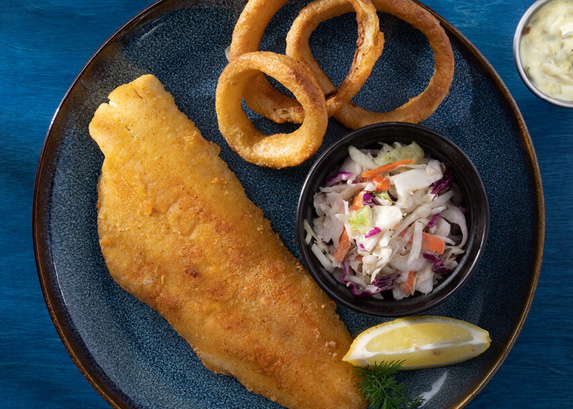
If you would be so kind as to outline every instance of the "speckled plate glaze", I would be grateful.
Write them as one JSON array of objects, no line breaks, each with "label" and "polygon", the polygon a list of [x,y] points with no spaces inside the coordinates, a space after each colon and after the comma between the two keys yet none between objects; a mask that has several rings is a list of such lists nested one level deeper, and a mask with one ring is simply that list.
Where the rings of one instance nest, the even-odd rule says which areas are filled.
[{"label": "speckled plate glaze", "polygon": [[[88,125],[97,106],[106,101],[110,90],[145,73],[154,73],[174,96],[179,107],[197,124],[204,136],[222,147],[221,156],[240,179],[249,197],[262,209],[290,250],[297,256],[294,222],[297,199],[305,175],[316,156],[300,167],[278,171],[249,165],[232,152],[218,131],[213,98],[218,77],[226,63],[224,50],[229,44],[234,23],[245,3],[221,0],[199,1],[172,0],[156,3],[130,21],[105,43],[80,73],[63,100],[51,124],[40,159],[36,179],[33,217],[34,241],[39,275],[46,302],[64,344],[83,374],[114,408],[279,408],[277,404],[249,392],[232,377],[215,374],[205,369],[186,342],[180,338],[160,315],[122,290],[108,274],[98,243],[96,227],[96,187],[103,157],[88,133]],[[456,29],[438,16],[449,34],[455,51],[456,71],[450,95],[424,125],[452,139],[469,155],[483,178],[491,206],[491,227],[485,255],[473,277],[453,298],[428,313],[466,320],[488,330],[493,340],[490,349],[476,359],[449,367],[398,374],[414,393],[424,394],[426,408],[463,408],[478,393],[498,369],[514,343],[528,313],[538,279],[544,239],[544,203],[539,170],[532,143],[518,108],[497,74],[480,53]],[[432,54],[423,35],[392,16],[381,15],[381,25],[386,37],[386,48],[373,74],[354,101],[370,109],[389,110],[422,91],[433,72]],[[336,83],[344,78],[354,52],[356,23],[349,14],[320,25],[310,40],[317,59]],[[285,6],[271,21],[261,48],[283,52],[285,35],[303,2],[294,1]],[[339,313],[353,334],[382,321],[340,308]],[[322,150],[348,131],[332,119]],[[290,125],[277,126],[256,117],[256,125],[264,131],[291,129]]]}]

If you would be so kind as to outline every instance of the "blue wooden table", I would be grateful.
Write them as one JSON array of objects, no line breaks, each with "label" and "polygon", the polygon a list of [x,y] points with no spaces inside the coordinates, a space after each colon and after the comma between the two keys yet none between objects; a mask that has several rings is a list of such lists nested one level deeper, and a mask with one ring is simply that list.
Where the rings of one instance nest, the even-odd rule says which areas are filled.
[{"label": "blue wooden table", "polygon": [[[0,252],[0,408],[104,408],[109,407],[81,375],[64,348],[50,320],[39,286],[32,247],[31,222],[32,194],[36,165],[50,120],[69,85],[87,60],[110,35],[131,17],[150,4],[152,0],[48,0],[1,0],[0,5],[0,158],[0,214],[2,230]],[[573,216],[573,149],[573,111],[545,104],[528,91],[519,78],[513,62],[512,45],[514,31],[520,17],[533,0],[425,0],[426,4],[452,23],[475,44],[498,72],[517,102],[526,121],[537,153],[544,185],[546,209],[546,243],[541,277],[531,311],[519,338],[505,363],[469,408],[573,408],[573,295]]]}]

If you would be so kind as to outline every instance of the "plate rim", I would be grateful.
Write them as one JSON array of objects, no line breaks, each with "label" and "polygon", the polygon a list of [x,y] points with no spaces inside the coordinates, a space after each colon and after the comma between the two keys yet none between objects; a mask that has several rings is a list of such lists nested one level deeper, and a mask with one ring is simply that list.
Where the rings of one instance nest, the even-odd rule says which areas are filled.
[{"label": "plate rim", "polygon": [[529,288],[527,300],[523,306],[516,324],[512,330],[508,341],[504,346],[493,366],[491,366],[487,374],[454,409],[460,409],[468,405],[490,381],[506,359],[518,338],[530,311],[540,276],[545,240],[545,208],[544,195],[540,168],[531,137],[522,114],[514,98],[496,70],[474,44],[457,29],[454,25],[431,9],[417,0],[412,0],[435,16],[448,34],[454,36],[458,41],[466,46],[468,51],[472,53],[492,79],[511,109],[515,118],[519,124],[521,137],[526,148],[530,162],[530,168],[533,172],[536,196],[537,224],[538,237],[533,266],[533,278],[529,284]]},{"label": "plate rim", "polygon": [[46,223],[46,216],[42,211],[40,203],[41,189],[45,183],[51,184],[52,180],[45,180],[45,170],[50,164],[45,162],[53,137],[55,124],[62,108],[85,73],[99,54],[111,43],[118,38],[132,25],[136,25],[139,20],[145,18],[154,10],[169,0],[157,0],[130,18],[123,24],[100,45],[83,66],[69,86],[54,113],[48,127],[39,158],[34,181],[32,212],[32,239],[37,272],[42,293],[52,322],[66,350],[82,375],[100,396],[114,409],[131,409],[136,407],[128,396],[118,389],[112,387],[112,381],[97,367],[97,363],[86,353],[87,349],[84,344],[78,346],[75,342],[81,342],[71,327],[66,322],[66,314],[56,300],[60,294],[58,286],[50,283],[46,271],[50,267],[52,262],[51,251],[44,235]]},{"label": "plate rim", "polygon": [[[130,409],[138,407],[120,390],[113,387],[113,382],[99,368],[84,344],[67,321],[65,309],[58,303],[59,287],[49,282],[50,267],[53,267],[50,249],[43,232],[47,231],[46,214],[42,213],[41,198],[46,196],[47,188],[42,195],[42,188],[52,183],[52,180],[46,180],[46,170],[51,164],[47,163],[48,151],[53,148],[51,142],[53,138],[55,124],[62,107],[66,102],[84,74],[105,47],[117,39],[140,20],[150,17],[153,11],[172,1],[174,5],[182,0],[157,0],[133,16],[102,43],[87,61],[71,83],[55,111],[48,128],[39,157],[34,184],[32,210],[32,236],[36,267],[42,293],[51,319],[60,339],[74,363],[93,388],[115,409]],[[449,37],[453,37],[469,51],[488,75],[512,112],[514,120],[518,123],[522,142],[527,154],[535,188],[537,218],[536,229],[538,233],[535,254],[527,296],[507,342],[503,347],[484,377],[474,382],[474,388],[452,409],[460,409],[468,405],[483,389],[499,369],[515,344],[530,311],[540,276],[545,240],[545,208],[543,188],[540,169],[530,134],[516,102],[498,73],[475,45],[447,20],[432,9],[416,0],[411,0],[437,18]],[[191,0],[185,8],[194,8],[201,1]],[[184,8],[175,7],[165,13]]]}]

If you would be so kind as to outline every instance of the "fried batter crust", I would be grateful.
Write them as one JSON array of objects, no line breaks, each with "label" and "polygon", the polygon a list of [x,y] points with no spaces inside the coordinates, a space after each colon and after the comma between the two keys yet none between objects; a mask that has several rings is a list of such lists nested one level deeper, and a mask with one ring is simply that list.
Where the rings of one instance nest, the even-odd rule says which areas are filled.
[{"label": "fried batter crust", "polygon": [[155,77],[147,75],[116,89],[109,96],[110,102],[99,107],[90,125],[90,133],[105,155],[98,190],[98,230],[102,252],[110,273],[120,286],[157,310],[193,348],[206,367],[216,372],[233,375],[248,389],[265,396],[288,408],[364,408],[366,404],[356,386],[351,365],[341,361],[351,342],[351,337],[335,312],[335,306],[288,251],[258,208],[248,199],[239,181],[218,156],[219,147],[205,140],[195,126],[176,106],[172,97]]}]

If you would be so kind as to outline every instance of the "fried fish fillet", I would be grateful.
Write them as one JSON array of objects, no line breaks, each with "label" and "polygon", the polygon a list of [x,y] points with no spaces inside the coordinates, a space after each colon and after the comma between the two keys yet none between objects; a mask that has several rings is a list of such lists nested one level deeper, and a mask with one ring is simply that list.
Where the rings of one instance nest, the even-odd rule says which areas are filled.
[{"label": "fried fish fillet", "polygon": [[349,333],[335,312],[335,306],[288,251],[259,209],[247,197],[239,181],[219,156],[219,147],[205,140],[195,126],[176,106],[173,98],[153,75],[146,75],[116,89],[109,96],[110,103],[99,106],[89,127],[90,133],[105,155],[98,187],[98,227],[101,249],[110,273],[120,286],[157,310],[191,346],[207,368],[213,371],[234,376],[248,389],[265,396],[289,408],[364,408],[366,404],[356,386],[351,365],[341,361],[351,342]]}]

